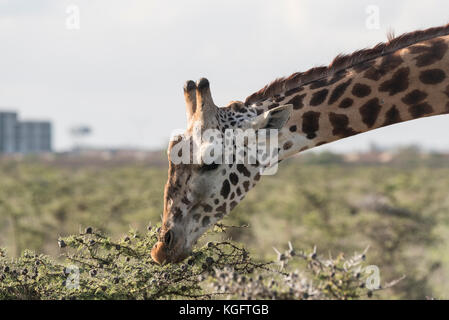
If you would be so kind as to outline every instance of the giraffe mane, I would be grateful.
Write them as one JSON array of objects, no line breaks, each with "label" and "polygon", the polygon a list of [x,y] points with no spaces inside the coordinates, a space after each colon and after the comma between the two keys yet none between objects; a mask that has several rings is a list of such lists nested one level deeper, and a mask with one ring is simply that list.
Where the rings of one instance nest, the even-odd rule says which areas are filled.
[{"label": "giraffe mane", "polygon": [[379,43],[371,48],[359,50],[347,55],[343,54],[337,55],[329,66],[325,66],[315,67],[304,72],[296,72],[287,77],[278,78],[258,91],[247,97],[245,101],[245,105],[249,105],[259,103],[279,95],[286,91],[295,89],[315,81],[320,80],[344,70],[358,65],[385,55],[391,54],[395,51],[417,43],[441,36],[449,35],[449,23],[443,26],[430,28],[425,30],[420,30],[407,33],[394,37],[390,30],[387,42]]}]

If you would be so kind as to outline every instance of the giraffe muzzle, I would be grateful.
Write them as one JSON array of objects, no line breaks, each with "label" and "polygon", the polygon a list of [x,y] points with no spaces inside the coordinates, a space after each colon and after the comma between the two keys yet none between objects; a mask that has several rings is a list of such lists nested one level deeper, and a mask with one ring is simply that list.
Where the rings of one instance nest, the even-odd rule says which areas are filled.
[{"label": "giraffe muzzle", "polygon": [[164,237],[154,245],[151,251],[151,256],[153,260],[159,264],[172,263],[176,263],[180,262],[186,258],[190,253],[190,249],[185,247],[185,242],[181,236],[175,238],[175,234],[169,229],[164,235]]}]

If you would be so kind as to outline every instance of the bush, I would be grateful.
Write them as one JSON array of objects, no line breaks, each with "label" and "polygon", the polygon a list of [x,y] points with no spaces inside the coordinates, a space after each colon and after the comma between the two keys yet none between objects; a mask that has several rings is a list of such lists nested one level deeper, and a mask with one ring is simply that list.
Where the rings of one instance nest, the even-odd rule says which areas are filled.
[{"label": "bush", "polygon": [[[59,261],[27,250],[17,259],[8,259],[4,250],[0,250],[0,299],[196,299],[236,298],[255,299],[352,299],[370,297],[373,289],[366,288],[366,280],[370,275],[363,271],[365,267],[365,253],[346,259],[342,254],[333,259],[323,259],[317,255],[316,250],[309,252],[295,252],[291,246],[283,253],[278,252],[278,262],[257,262],[244,247],[231,241],[211,242],[196,250],[183,263],[177,264],[157,265],[151,260],[150,251],[156,240],[156,232],[153,228],[143,235],[133,231],[117,241],[112,240],[101,232],[89,227],[81,234],[59,239],[58,243],[62,253]],[[302,270],[292,270],[295,263],[304,262]]]}]

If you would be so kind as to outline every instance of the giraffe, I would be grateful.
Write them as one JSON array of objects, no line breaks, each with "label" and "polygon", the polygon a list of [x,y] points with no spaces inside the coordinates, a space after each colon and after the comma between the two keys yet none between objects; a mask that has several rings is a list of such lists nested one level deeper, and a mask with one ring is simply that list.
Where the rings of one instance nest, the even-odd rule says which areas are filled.
[{"label": "giraffe", "polygon": [[227,129],[250,128],[256,131],[269,128],[278,130],[278,161],[308,149],[382,127],[410,120],[449,113],[449,25],[408,33],[395,38],[391,37],[384,43],[346,55],[338,55],[329,66],[318,67],[278,79],[241,101],[233,101],[225,107],[219,108],[213,102],[208,79],[202,78],[196,83],[188,81],[184,87],[188,125],[184,134],[171,140],[168,149],[169,166],[167,183],[165,187],[163,220],[158,236],[158,241],[151,250],[152,259],[158,263],[179,262],[188,256],[194,244],[205,231],[231,211],[261,179],[261,170],[265,167],[260,163],[208,163],[176,164],[172,162],[173,152],[183,141],[191,144],[195,123],[200,124],[198,130],[216,129],[224,133]]}]

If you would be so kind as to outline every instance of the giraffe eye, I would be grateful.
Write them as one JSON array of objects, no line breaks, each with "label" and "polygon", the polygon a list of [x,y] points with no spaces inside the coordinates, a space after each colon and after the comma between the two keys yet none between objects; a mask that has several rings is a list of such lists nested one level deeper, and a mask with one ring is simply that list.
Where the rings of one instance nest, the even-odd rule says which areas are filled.
[{"label": "giraffe eye", "polygon": [[211,171],[217,169],[219,166],[219,164],[213,163],[211,164],[205,164],[200,167],[200,170],[203,171]]}]

